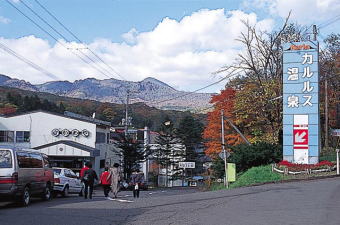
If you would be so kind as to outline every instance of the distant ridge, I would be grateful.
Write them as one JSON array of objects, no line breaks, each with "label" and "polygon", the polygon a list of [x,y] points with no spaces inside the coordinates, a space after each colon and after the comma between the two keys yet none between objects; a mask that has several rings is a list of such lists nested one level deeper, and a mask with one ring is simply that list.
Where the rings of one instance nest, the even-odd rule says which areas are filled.
[{"label": "distant ridge", "polygon": [[[130,91],[130,103],[142,102],[150,106],[153,106],[161,109],[174,110],[195,110],[212,106],[209,102],[212,95],[211,93],[194,93],[187,95],[187,92],[179,91],[161,81],[151,77],[146,78],[140,82],[125,81],[114,79],[108,79],[100,80],[93,78],[88,78],[81,80],[77,80],[73,82],[65,81],[55,81],[47,82],[42,84],[34,85],[24,80],[15,79],[5,75],[0,74],[0,86],[12,87],[37,92],[46,92],[62,96],[78,98],[95,100],[103,102],[108,102],[121,104],[126,102],[126,91],[128,87]],[[176,99],[169,101],[164,101],[172,98]],[[187,96],[176,98],[183,95]]]}]

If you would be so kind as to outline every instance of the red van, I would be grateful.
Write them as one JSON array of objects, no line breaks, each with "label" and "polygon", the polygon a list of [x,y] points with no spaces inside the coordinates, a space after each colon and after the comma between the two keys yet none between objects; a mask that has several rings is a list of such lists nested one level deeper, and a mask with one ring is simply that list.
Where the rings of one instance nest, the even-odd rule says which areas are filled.
[{"label": "red van", "polygon": [[40,197],[45,200],[49,200],[51,199],[54,182],[54,175],[49,163],[47,155],[41,153],[36,150],[26,149],[20,149],[13,147],[8,147],[0,146],[0,201],[17,201],[25,206],[29,205],[32,197]]}]

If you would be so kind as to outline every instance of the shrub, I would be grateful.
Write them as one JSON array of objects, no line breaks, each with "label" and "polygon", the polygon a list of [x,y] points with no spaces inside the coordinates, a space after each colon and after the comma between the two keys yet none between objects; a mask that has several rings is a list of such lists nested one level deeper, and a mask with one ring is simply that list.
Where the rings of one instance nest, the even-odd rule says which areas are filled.
[{"label": "shrub", "polygon": [[259,142],[251,145],[242,144],[232,147],[232,152],[230,158],[227,160],[236,164],[237,171],[240,172],[244,171],[252,167],[256,166],[267,165],[272,163],[276,163],[282,160],[282,147],[278,145],[263,142]]}]

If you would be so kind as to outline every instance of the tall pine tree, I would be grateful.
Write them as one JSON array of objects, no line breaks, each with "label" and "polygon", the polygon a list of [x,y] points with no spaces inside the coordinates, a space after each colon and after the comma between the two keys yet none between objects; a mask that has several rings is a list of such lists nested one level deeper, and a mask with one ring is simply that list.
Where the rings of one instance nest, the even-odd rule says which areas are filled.
[{"label": "tall pine tree", "polygon": [[166,186],[168,186],[168,181],[170,180],[172,182],[182,177],[183,175],[183,169],[179,168],[179,162],[184,161],[185,159],[185,147],[181,139],[176,135],[176,131],[173,124],[171,120],[167,118],[162,124],[160,128],[160,135],[156,137],[156,142],[158,146],[154,151],[153,155],[159,165],[160,165],[165,169],[166,179]]}]

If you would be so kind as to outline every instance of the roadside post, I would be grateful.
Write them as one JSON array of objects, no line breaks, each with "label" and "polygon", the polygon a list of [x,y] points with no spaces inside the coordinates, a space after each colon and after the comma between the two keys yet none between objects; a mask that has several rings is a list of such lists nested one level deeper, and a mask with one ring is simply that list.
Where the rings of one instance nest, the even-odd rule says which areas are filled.
[{"label": "roadside post", "polygon": [[340,149],[336,149],[337,159],[337,175],[339,175],[340,174],[339,163],[339,153]]}]

